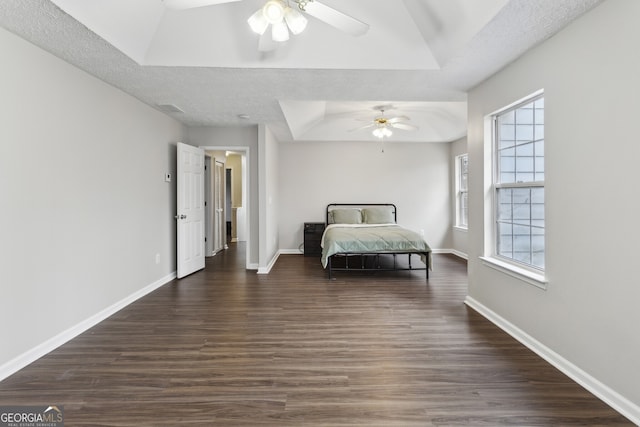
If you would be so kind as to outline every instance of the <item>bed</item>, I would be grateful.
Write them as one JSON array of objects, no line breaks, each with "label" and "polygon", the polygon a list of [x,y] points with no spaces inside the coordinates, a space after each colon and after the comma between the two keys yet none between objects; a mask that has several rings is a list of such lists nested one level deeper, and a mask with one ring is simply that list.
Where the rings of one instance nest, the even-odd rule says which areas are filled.
[{"label": "bed", "polygon": [[[395,204],[350,204],[333,203],[326,206],[326,227],[321,241],[322,253],[321,261],[331,280],[334,271],[347,271],[424,270],[428,281],[431,265],[431,250],[421,234],[397,225],[397,212]],[[417,265],[413,263],[412,257],[417,259]]]}]

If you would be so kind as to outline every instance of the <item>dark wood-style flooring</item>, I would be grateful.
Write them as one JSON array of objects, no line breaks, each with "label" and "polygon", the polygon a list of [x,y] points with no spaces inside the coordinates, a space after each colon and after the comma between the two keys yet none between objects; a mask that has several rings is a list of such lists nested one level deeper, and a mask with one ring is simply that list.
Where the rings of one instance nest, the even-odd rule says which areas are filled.
[{"label": "dark wood-style flooring", "polygon": [[0,405],[64,405],[65,426],[448,426],[457,425],[486,426],[509,425],[520,426],[626,425],[630,422],[462,303],[466,293],[466,262],[450,255],[434,255],[434,270],[427,285],[423,272],[337,273],[331,282],[317,259],[295,255],[282,255],[268,276],[244,270],[243,252],[233,244],[230,249],[208,260],[206,270],[164,286],[0,383]]}]

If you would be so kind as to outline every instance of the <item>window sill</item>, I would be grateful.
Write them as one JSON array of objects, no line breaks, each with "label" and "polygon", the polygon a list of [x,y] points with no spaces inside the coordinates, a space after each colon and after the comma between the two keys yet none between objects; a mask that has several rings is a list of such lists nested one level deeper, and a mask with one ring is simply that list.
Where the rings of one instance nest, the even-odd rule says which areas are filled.
[{"label": "window sill", "polygon": [[463,232],[467,232],[468,231],[468,227],[464,227],[456,225],[452,227],[454,228],[452,229]]},{"label": "window sill", "polygon": [[484,265],[532,285],[544,290],[548,289],[547,288],[548,281],[544,275],[514,265],[491,257],[480,257]]}]

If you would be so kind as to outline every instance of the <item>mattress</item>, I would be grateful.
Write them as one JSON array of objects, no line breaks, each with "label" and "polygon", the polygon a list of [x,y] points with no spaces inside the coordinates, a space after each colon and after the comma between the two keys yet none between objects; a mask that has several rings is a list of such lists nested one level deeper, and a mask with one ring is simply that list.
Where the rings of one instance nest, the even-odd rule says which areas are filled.
[{"label": "mattress", "polygon": [[[329,257],[335,254],[364,254],[387,253],[411,253],[430,254],[431,250],[421,235],[413,231],[395,224],[330,224],[326,228],[322,238],[322,265],[326,268]],[[429,255],[421,259],[430,267]]]}]

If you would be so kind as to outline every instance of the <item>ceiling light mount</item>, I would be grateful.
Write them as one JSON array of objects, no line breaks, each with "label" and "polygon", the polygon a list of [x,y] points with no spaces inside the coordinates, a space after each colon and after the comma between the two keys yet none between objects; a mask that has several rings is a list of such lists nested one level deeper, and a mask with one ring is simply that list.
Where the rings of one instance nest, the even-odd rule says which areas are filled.
[{"label": "ceiling light mount", "polygon": [[417,127],[406,123],[411,119],[404,115],[389,117],[385,116],[385,109],[394,109],[393,105],[380,105],[373,107],[373,110],[380,112],[366,125],[353,129],[353,131],[364,129],[372,129],[372,135],[377,138],[383,140],[392,136],[394,128],[408,131],[413,131],[418,129]]},{"label": "ceiling light mount", "polygon": [[389,121],[384,115],[384,108],[379,108],[380,116],[374,119],[375,128],[372,132],[373,136],[382,139],[385,137],[390,137],[393,133],[390,128],[391,123]]},{"label": "ceiling light mount", "polygon": [[[301,13],[289,6],[289,3],[282,0],[268,0],[265,4],[252,15],[248,20],[249,25],[254,32],[260,35],[264,34],[270,24],[272,28],[272,40],[278,42],[283,42],[289,40],[289,31],[295,35],[300,34],[306,27],[308,21]],[[293,0],[303,12],[307,3],[313,0]]]}]

